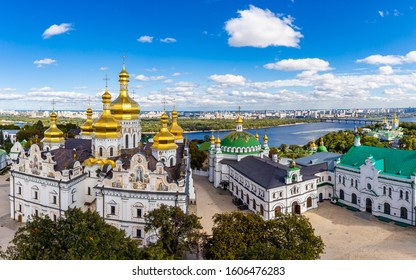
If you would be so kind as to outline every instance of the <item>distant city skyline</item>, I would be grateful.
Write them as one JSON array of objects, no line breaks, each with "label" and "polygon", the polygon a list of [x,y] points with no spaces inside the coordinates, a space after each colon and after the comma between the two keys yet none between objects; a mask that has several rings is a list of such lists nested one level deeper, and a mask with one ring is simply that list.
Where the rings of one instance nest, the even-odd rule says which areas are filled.
[{"label": "distant city skyline", "polygon": [[181,1],[156,0],[152,1],[131,1],[104,3],[97,1],[75,1],[68,3],[57,1],[22,1],[18,4],[8,1],[0,3],[0,110],[52,110],[52,100],[56,101],[55,110],[85,110],[90,102],[93,109],[101,110],[101,96],[105,87],[104,76],[109,75],[108,88],[114,99],[118,94],[118,75],[125,55],[126,70],[130,73],[129,91],[144,111],[163,110],[162,98],[167,100],[166,110],[170,110],[176,102],[177,111],[214,111],[223,110],[236,111],[239,105],[244,110],[282,110],[350,108],[406,108],[416,104],[416,4],[412,1],[381,1],[281,0],[223,1],[219,0]]}]

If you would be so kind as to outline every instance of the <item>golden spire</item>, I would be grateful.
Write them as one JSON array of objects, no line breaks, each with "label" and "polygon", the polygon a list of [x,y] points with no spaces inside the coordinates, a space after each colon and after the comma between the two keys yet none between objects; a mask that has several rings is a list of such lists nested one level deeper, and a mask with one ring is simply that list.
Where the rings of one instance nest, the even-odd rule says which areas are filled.
[{"label": "golden spire", "polygon": [[220,135],[219,134],[219,130],[217,133],[217,139],[215,140],[215,144],[218,145],[222,144],[221,143]]},{"label": "golden spire", "polygon": [[212,130],[212,134],[210,138],[210,142],[213,143],[215,142],[214,130]]},{"label": "golden spire", "polygon": [[241,107],[239,106],[238,116],[236,122],[236,124],[243,124],[243,119],[241,117],[241,112],[240,114]]},{"label": "golden spire", "polygon": [[120,93],[116,100],[111,103],[111,111],[115,118],[119,120],[129,120],[138,119],[140,111],[139,105],[128,95],[128,91],[129,75],[125,68],[125,60],[126,56],[122,56],[123,60],[123,66],[121,72],[119,73]]},{"label": "golden spire", "polygon": [[264,135],[263,139],[264,141],[268,141],[268,137],[266,133],[266,129],[264,129]]},{"label": "golden spire", "polygon": [[161,150],[170,150],[175,149],[178,147],[175,143],[175,136],[168,130],[167,125],[168,121],[168,117],[165,111],[161,114],[161,119],[162,127],[158,133],[154,136],[153,141],[152,149]]},{"label": "golden spire", "polygon": [[56,123],[57,119],[57,115],[54,110],[54,104],[55,104],[54,100],[52,101],[53,107],[53,111],[50,116],[51,125],[50,126],[44,133],[44,135],[43,142],[54,143],[59,143],[64,142],[64,135],[62,131],[57,127]]},{"label": "golden spire", "polygon": [[81,135],[91,135],[93,132],[93,123],[92,118],[93,112],[90,106],[90,102],[88,108],[86,112],[87,116],[87,120],[86,121],[81,127]]},{"label": "golden spire", "polygon": [[[106,89],[102,97],[103,108],[103,112],[99,119],[93,124],[94,133],[93,137],[98,138],[117,138],[121,137],[121,125],[119,121],[112,115],[110,110],[111,96],[108,91],[108,87],[106,84]],[[108,78],[105,79],[108,80]]]},{"label": "golden spire", "polygon": [[171,126],[169,130],[175,137],[175,140],[182,140],[183,138],[183,134],[184,130],[180,127],[177,121],[178,119],[178,114],[175,107],[177,106],[174,106],[172,113],[172,122]]}]

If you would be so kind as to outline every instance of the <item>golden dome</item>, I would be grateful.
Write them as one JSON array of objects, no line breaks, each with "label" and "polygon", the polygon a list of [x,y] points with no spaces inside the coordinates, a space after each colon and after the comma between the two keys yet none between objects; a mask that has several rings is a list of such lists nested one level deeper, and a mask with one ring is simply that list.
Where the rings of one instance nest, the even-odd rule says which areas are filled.
[{"label": "golden dome", "polygon": [[131,120],[139,118],[140,109],[138,103],[133,100],[128,94],[128,89],[129,75],[124,66],[124,64],[122,70],[119,74],[120,92],[118,97],[111,103],[111,112],[116,119],[121,120]]},{"label": "golden dome", "polygon": [[172,122],[171,126],[169,130],[175,137],[175,140],[182,140],[183,138],[183,134],[184,130],[181,128],[177,122],[178,117],[178,113],[177,113],[176,109],[173,109],[172,114]]},{"label": "golden dome", "polygon": [[213,132],[210,138],[210,142],[212,143],[215,142],[215,137]]},{"label": "golden dome", "polygon": [[175,136],[170,132],[169,131],[167,127],[168,119],[166,112],[163,112],[161,119],[162,127],[158,133],[154,136],[153,141],[152,149],[161,150],[168,150],[177,149],[178,146],[175,143]]},{"label": "golden dome", "polygon": [[268,141],[268,137],[265,133],[263,139],[264,141]]},{"label": "golden dome", "polygon": [[117,119],[111,114],[110,108],[111,96],[107,88],[105,92],[102,96],[103,108],[103,112],[99,119],[93,124],[94,133],[92,137],[99,138],[117,138],[121,137],[120,129],[121,131],[121,125]]},{"label": "golden dome", "polygon": [[218,145],[222,144],[221,143],[221,140],[219,136],[218,136],[216,140],[215,139],[215,144]]},{"label": "golden dome", "polygon": [[44,137],[42,141],[44,142],[53,143],[59,143],[64,142],[63,132],[57,127],[56,122],[57,118],[57,114],[53,111],[50,116],[51,124],[49,128],[44,132]]},{"label": "golden dome", "polygon": [[236,124],[243,124],[243,120],[240,115],[239,115],[236,121]]},{"label": "golden dome", "polygon": [[317,148],[317,146],[315,142],[315,140],[313,140],[310,146],[312,148]]},{"label": "golden dome", "polygon": [[396,113],[395,112],[393,122],[397,122],[398,120]]},{"label": "golden dome", "polygon": [[81,126],[81,134],[84,135],[91,135],[93,132],[93,125],[92,116],[93,112],[89,105],[89,107],[86,112],[87,114],[87,119],[85,123]]},{"label": "golden dome", "polygon": [[257,131],[256,132],[255,136],[256,140],[259,140],[259,135]]}]

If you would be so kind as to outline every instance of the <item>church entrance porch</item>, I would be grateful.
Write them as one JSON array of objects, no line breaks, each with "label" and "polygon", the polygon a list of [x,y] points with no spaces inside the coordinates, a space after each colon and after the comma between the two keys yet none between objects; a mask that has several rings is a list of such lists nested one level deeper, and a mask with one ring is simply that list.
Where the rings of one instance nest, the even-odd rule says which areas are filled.
[{"label": "church entrance porch", "polygon": [[371,213],[372,213],[372,200],[369,198],[367,198],[366,201],[366,212]]}]

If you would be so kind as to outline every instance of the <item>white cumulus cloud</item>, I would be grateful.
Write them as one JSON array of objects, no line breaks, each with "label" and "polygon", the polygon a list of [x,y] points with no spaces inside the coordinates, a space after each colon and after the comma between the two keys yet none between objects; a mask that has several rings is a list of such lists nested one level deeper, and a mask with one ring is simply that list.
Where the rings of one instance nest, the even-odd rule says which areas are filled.
[{"label": "white cumulus cloud", "polygon": [[99,68],[99,70],[104,71],[108,70],[110,68],[103,66]]},{"label": "white cumulus cloud", "polygon": [[393,55],[385,55],[385,56],[377,54],[378,55],[373,55],[366,57],[367,58],[357,60],[358,63],[365,63],[375,65],[383,64],[390,65],[394,65],[401,64],[403,63],[403,59],[401,56]]},{"label": "white cumulus cloud", "polygon": [[385,75],[388,75],[393,74],[394,71],[393,70],[391,66],[387,65],[385,66],[378,67],[380,68],[378,70],[379,74]]},{"label": "white cumulus cloud", "polygon": [[46,59],[36,60],[32,63],[34,64],[39,68],[45,66],[43,65],[48,65],[52,64],[56,62],[56,60],[49,58],[44,58]]},{"label": "white cumulus cloud", "polygon": [[165,80],[166,78],[167,77],[160,75],[162,76],[146,76],[142,74],[135,76],[136,81],[137,80],[142,81],[156,81]]},{"label": "white cumulus cloud", "polygon": [[43,39],[47,39],[53,36],[65,33],[71,30],[73,30],[72,25],[71,23],[63,23],[59,25],[55,24],[54,24],[45,30],[42,35]]},{"label": "white cumulus cloud", "polygon": [[265,69],[270,69],[288,71],[324,71],[331,70],[329,62],[318,58],[308,58],[304,59],[288,59],[282,60],[277,62],[264,65]]},{"label": "white cumulus cloud", "polygon": [[175,43],[177,40],[173,38],[164,38],[159,40],[162,42],[165,43]]},{"label": "white cumulus cloud", "polygon": [[220,75],[214,74],[209,77],[209,79],[215,82],[220,83],[232,85],[244,85],[246,80],[243,76],[239,75],[234,75],[230,74]]},{"label": "white cumulus cloud", "polygon": [[270,46],[299,47],[298,43],[303,36],[300,32],[294,30],[297,28],[292,24],[293,18],[289,16],[281,18],[269,10],[268,9],[264,10],[251,5],[248,10],[237,11],[241,16],[238,18],[232,18],[225,23],[225,28],[229,36],[228,42],[229,46],[238,47],[248,46],[264,48]]},{"label": "white cumulus cloud", "polygon": [[145,35],[140,37],[136,40],[142,43],[152,43],[153,39],[153,37],[151,36]]}]

